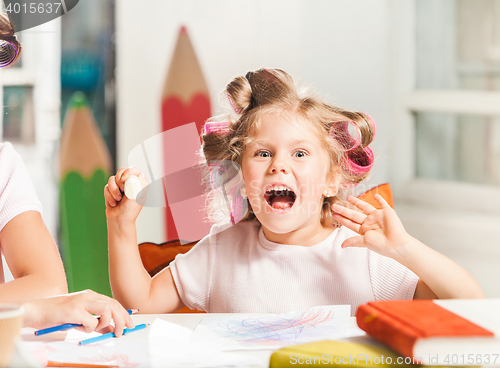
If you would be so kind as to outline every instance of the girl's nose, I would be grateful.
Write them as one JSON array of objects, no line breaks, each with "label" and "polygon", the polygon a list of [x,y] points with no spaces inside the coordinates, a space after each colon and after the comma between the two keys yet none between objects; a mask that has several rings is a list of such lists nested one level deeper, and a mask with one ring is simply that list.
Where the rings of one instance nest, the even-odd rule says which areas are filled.
[{"label": "girl's nose", "polygon": [[279,172],[286,174],[290,173],[287,164],[280,160],[280,161],[275,160],[271,165],[270,168],[270,172],[271,174],[275,174]]},{"label": "girl's nose", "polygon": [[[285,174],[289,173],[288,172],[285,168],[281,168],[280,170],[279,168],[279,171]],[[274,168],[272,168],[271,173],[277,173],[278,171],[278,169]]]}]

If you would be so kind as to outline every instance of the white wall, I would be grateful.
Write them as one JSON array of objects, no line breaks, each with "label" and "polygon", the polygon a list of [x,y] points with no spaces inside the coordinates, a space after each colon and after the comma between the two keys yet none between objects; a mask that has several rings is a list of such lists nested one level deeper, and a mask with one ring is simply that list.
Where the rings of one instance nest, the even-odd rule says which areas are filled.
[{"label": "white wall", "polygon": [[[340,107],[366,111],[376,119],[378,130],[374,148],[377,160],[371,182],[380,183],[388,180],[388,142],[391,113],[391,0],[272,0],[235,1],[225,0],[204,1],[198,0],[146,0],[139,5],[133,0],[118,0],[116,9],[117,31],[117,124],[118,166],[127,166],[127,154],[135,145],[160,131],[160,97],[167,70],[180,26],[185,25],[195,48],[213,100],[213,111],[219,94],[233,77],[263,67],[278,67],[290,73],[301,85],[313,87]],[[137,222],[139,241],[163,241],[161,211],[145,207]]]},{"label": "white wall", "polygon": [[[20,142],[12,142],[16,151],[22,158],[32,181],[37,195],[42,205],[43,219],[54,239],[58,239],[58,217],[59,207],[58,202],[59,190],[58,186],[59,174],[57,152],[60,133],[60,96],[61,20],[58,18],[49,22],[21,32],[23,48],[22,53],[22,68],[8,68],[0,70],[0,87],[7,86],[25,85],[33,87],[33,92],[35,127],[35,144],[24,144]],[[10,281],[12,276],[5,262],[4,264],[5,280]],[[0,89],[0,100],[4,101],[2,94]],[[0,127],[3,122],[0,116]]]},{"label": "white wall", "polygon": [[[131,0],[118,0],[117,4],[118,154],[119,166],[126,166],[129,149],[158,132],[160,125],[160,96],[179,27],[186,24],[214,102],[232,77],[263,67],[277,67],[289,72],[302,86],[311,86],[338,106],[367,112],[375,118],[378,128],[374,147],[376,162],[372,176],[360,189],[389,180],[395,191],[397,212],[409,233],[462,265],[478,280],[489,297],[499,297],[500,272],[498,266],[498,214],[478,213],[446,207],[441,208],[405,198],[413,194],[407,183],[414,178],[414,132],[413,119],[406,106],[408,95],[415,89],[416,53],[415,14],[416,0],[265,0],[243,1],[217,0],[146,0],[139,7]],[[164,242],[162,211],[145,208],[137,221],[138,241]],[[432,193],[423,193],[421,200],[426,198]],[[463,199],[458,196],[454,200],[461,203]]]}]

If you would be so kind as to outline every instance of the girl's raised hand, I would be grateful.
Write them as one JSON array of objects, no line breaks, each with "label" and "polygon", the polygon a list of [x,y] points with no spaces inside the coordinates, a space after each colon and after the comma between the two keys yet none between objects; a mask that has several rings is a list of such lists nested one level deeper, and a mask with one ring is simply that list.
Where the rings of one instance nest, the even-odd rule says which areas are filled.
[{"label": "girl's raised hand", "polygon": [[120,168],[115,176],[110,177],[107,184],[104,189],[104,193],[106,208],[106,215],[108,219],[117,219],[134,222],[141,211],[142,207],[136,200],[129,199],[124,194],[124,188],[125,182],[132,174],[138,177],[141,183],[142,188],[145,188],[149,183],[144,174],[139,171],[135,166],[130,168]]},{"label": "girl's raised hand", "polygon": [[350,196],[346,199],[361,211],[353,210],[337,204],[332,205],[333,214],[334,218],[342,224],[360,235],[348,239],[343,242],[342,248],[351,247],[365,247],[382,255],[393,258],[397,260],[402,253],[403,248],[408,244],[410,237],[394,210],[389,205],[379,194],[375,194],[374,198],[380,205],[382,209],[377,209],[371,205],[357,198]]}]

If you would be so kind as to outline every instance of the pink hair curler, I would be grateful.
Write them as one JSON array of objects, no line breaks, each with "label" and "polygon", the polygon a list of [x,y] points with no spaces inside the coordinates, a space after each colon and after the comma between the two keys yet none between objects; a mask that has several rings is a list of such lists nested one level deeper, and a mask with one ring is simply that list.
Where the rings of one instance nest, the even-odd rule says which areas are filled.
[{"label": "pink hair curler", "polygon": [[13,63],[16,58],[18,53],[18,49],[16,48],[12,42],[4,40],[0,40],[0,68],[6,67]]},{"label": "pink hair curler", "polygon": [[204,125],[204,133],[205,135],[216,132],[217,133],[222,134],[226,134],[230,132],[230,127],[229,129],[230,122],[206,122]]},{"label": "pink hair curler", "polygon": [[232,209],[231,214],[231,219],[232,223],[236,223],[240,221],[244,216],[245,214],[243,210],[243,201],[245,201],[245,199],[239,195],[237,195],[233,198],[231,208]]},{"label": "pink hair curler", "polygon": [[345,162],[345,166],[347,170],[356,175],[364,174],[365,173],[369,171],[373,166],[374,162],[374,156],[373,152],[370,147],[365,147],[362,152],[364,152],[362,154],[366,157],[359,157],[361,156],[357,157],[361,159],[365,159],[369,162],[368,163],[367,165],[360,165],[356,163],[350,158],[348,158]]},{"label": "pink hair curler", "polygon": [[233,196],[240,190],[236,185],[230,187],[228,192],[225,191],[227,190],[226,185],[234,180],[237,175],[231,169],[230,165],[233,161],[220,161],[214,160],[208,162],[208,166],[210,170],[210,182],[212,189],[222,192],[226,195]]},{"label": "pink hair curler", "polygon": [[[330,127],[329,135],[339,143],[342,147],[347,152],[351,151],[355,149],[360,146],[361,140],[361,132],[359,128],[355,122],[350,121],[333,122]],[[349,129],[349,125],[354,129],[356,137],[354,138]]]},{"label": "pink hair curler", "polygon": [[212,189],[220,191],[224,184],[228,180],[227,175],[228,177],[227,169],[218,163],[214,164],[209,163],[208,166],[210,170],[210,181]]},{"label": "pink hair curler", "polygon": [[226,95],[231,105],[235,112],[239,114],[240,112],[241,111],[237,108],[236,107],[229,93],[229,92],[226,91]]}]

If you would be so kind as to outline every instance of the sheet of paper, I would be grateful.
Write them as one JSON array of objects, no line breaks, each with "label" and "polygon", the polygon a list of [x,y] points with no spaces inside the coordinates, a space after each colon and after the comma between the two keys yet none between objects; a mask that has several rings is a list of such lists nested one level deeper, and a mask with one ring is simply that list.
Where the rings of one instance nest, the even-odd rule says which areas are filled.
[{"label": "sheet of paper", "polygon": [[218,349],[211,348],[202,344],[190,342],[190,338],[193,332],[189,329],[182,326],[159,319],[156,319],[152,325],[146,330],[114,339],[104,340],[100,342],[83,346],[78,346],[78,341],[99,334],[95,333],[88,334],[73,330],[68,333],[64,341],[45,342],[37,341],[23,341],[23,345],[34,355],[44,355],[49,360],[58,362],[75,363],[108,364],[117,365],[121,368],[164,367],[200,367],[264,365],[259,359],[253,357],[224,352]]},{"label": "sheet of paper", "polygon": [[180,325],[163,320],[157,318],[152,325],[149,334],[150,339],[153,338],[163,338],[172,339],[179,342],[189,342],[191,336],[193,331],[187,328]]},{"label": "sheet of paper", "polygon": [[196,328],[190,341],[225,350],[268,349],[275,349],[286,345],[297,344],[329,339],[340,339],[359,334],[357,330],[349,328],[350,310],[350,305],[341,305],[339,306],[328,306],[314,307],[306,311],[297,311],[278,314],[268,314],[256,316],[239,314],[234,317],[206,317]]},{"label": "sheet of paper", "polygon": [[259,360],[253,357],[224,352],[219,349],[209,347],[202,343],[190,342],[193,331],[185,327],[160,319],[156,319],[150,331],[150,353],[151,365],[154,367],[183,367],[187,366],[194,367],[207,367],[261,365],[265,364]]}]

